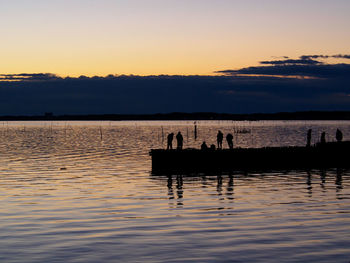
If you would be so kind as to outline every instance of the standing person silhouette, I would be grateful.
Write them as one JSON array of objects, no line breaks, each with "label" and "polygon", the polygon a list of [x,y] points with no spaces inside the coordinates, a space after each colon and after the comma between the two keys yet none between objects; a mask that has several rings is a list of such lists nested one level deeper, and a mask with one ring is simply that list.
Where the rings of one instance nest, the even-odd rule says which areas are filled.
[{"label": "standing person silhouette", "polygon": [[219,130],[217,134],[217,147],[218,149],[222,149],[223,134],[223,133]]},{"label": "standing person silhouette", "polygon": [[182,150],[183,146],[183,137],[180,131],[179,131],[177,135],[176,134],[177,144],[177,148],[178,150]]},{"label": "standing person silhouette", "polygon": [[233,135],[230,133],[228,133],[226,137],[227,142],[229,147],[229,149],[233,149]]},{"label": "standing person silhouette", "polygon": [[343,138],[343,136],[342,132],[338,129],[336,131],[336,138],[337,142],[341,142]]},{"label": "standing person silhouette", "polygon": [[172,149],[174,149],[172,147],[172,143],[174,135],[174,133],[170,133],[169,135],[168,133],[167,140],[167,150]]},{"label": "standing person silhouette", "polygon": [[326,142],[326,137],[325,139],[326,133],[324,132],[322,132],[320,142],[322,143],[320,144],[325,144]]},{"label": "standing person silhouette", "polygon": [[311,141],[312,129],[309,129],[307,133],[307,142],[306,146],[309,147],[311,146]]}]

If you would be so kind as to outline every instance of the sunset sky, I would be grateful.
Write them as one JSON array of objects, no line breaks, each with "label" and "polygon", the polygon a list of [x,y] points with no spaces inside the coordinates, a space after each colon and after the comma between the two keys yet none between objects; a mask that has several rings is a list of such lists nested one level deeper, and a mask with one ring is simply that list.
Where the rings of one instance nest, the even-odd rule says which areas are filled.
[{"label": "sunset sky", "polygon": [[0,0],[0,59],[0,115],[40,115],[46,112],[58,114],[129,114],[180,112],[219,112],[226,113],[287,112],[317,110],[323,111],[350,110],[350,0],[119,0]]},{"label": "sunset sky", "polygon": [[233,69],[258,65],[259,61],[273,59],[280,56],[286,56],[296,58],[302,55],[324,54],[329,55],[349,53],[350,39],[350,1],[344,0],[164,0],[0,0],[0,31],[1,37],[0,48],[0,74],[33,73],[52,73],[62,76],[87,76],[115,74],[156,75],[163,74],[198,75],[212,75],[214,71]]}]

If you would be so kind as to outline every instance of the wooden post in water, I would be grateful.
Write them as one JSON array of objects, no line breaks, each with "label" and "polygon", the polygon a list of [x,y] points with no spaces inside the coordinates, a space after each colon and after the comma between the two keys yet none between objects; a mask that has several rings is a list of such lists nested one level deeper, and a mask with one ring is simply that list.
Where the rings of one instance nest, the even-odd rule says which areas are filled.
[{"label": "wooden post in water", "polygon": [[237,147],[237,145],[239,133],[236,131],[234,134],[234,139],[235,137],[233,144],[234,142],[234,147]]},{"label": "wooden post in water", "polygon": [[64,136],[66,137],[67,123],[68,122],[65,122],[64,131]]},{"label": "wooden post in water", "polygon": [[103,140],[103,136],[102,127],[100,125],[100,134],[101,142]]},{"label": "wooden post in water", "polygon": [[162,136],[162,145],[164,142],[164,133],[163,126],[161,126]]},{"label": "wooden post in water", "polygon": [[187,144],[189,140],[189,131],[187,126]]}]

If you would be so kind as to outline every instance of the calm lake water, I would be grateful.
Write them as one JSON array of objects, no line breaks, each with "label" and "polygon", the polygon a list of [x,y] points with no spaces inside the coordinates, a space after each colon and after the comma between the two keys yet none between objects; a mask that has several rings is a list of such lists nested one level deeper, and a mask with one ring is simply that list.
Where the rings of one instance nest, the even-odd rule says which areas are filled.
[{"label": "calm lake water", "polygon": [[344,140],[350,140],[350,122],[283,121],[240,122],[218,121],[198,121],[198,140],[193,139],[193,122],[8,122],[0,123],[0,201],[0,262],[350,262],[350,171],[335,170],[287,171],[225,175],[200,176],[152,176],[149,149],[166,147],[166,135],[170,132],[182,131],[185,147],[199,147],[204,139],[209,144],[215,143],[217,130],[221,129],[225,133],[240,129],[248,129],[250,133],[234,134],[235,147],[252,147],[288,145],[305,145],[307,129],[313,128],[313,142],[317,141],[322,131],[327,131],[327,140],[334,140],[336,128],[343,130]]}]

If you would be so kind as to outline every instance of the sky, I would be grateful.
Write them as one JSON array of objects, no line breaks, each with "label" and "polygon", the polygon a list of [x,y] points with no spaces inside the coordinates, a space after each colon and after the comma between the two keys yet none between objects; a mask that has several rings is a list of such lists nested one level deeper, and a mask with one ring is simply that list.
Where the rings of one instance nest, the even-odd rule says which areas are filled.
[{"label": "sky", "polygon": [[0,115],[40,115],[46,112],[57,114],[129,114],[183,112],[259,113],[287,112],[317,110],[328,111],[350,111],[350,0],[119,0],[0,0]]},{"label": "sky", "polygon": [[282,56],[295,57],[314,54],[349,54],[350,1],[346,0],[176,0],[30,0],[0,0],[0,59],[0,73],[5,74],[30,73],[52,73],[61,76],[104,76],[110,74],[158,75],[162,74],[175,75],[213,75],[215,71],[240,68],[258,65],[260,61]]}]

